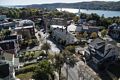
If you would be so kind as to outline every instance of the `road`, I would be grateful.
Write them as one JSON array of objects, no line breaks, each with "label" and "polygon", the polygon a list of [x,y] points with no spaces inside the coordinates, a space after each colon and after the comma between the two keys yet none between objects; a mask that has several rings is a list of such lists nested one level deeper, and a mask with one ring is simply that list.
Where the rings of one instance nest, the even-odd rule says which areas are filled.
[{"label": "road", "polygon": [[[51,53],[59,53],[60,51],[60,49],[55,45],[57,44],[54,44],[49,38],[48,40],[49,34],[45,34],[47,33],[44,34],[41,29],[40,32],[39,30],[37,34],[36,32],[36,36],[37,38],[40,42],[39,48],[41,48],[41,45],[46,42],[50,44],[51,45],[51,49],[48,51]],[[41,36],[41,38],[39,38],[38,34],[42,35]]]}]

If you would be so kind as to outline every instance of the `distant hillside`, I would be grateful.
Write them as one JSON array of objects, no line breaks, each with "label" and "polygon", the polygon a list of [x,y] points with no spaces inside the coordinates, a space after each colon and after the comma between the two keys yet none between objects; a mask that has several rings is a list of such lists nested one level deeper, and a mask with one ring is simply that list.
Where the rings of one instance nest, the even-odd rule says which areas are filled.
[{"label": "distant hillside", "polygon": [[31,8],[62,8],[60,7],[65,8],[79,8],[79,7],[83,9],[88,9],[101,10],[109,10],[120,11],[120,1],[116,2],[111,2],[97,1],[94,1],[90,2],[85,2],[71,3],[59,3],[47,4],[43,4],[39,5],[41,4],[36,4],[24,6],[24,7]]}]

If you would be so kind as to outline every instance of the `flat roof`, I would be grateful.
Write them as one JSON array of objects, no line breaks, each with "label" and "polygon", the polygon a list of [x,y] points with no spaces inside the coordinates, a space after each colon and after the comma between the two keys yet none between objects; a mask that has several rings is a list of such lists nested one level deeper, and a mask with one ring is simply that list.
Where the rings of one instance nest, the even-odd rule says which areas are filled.
[{"label": "flat roof", "polygon": [[52,28],[62,28],[64,29],[67,28],[61,25],[51,25]]},{"label": "flat roof", "polygon": [[21,29],[24,28],[22,29],[29,28],[33,28],[35,26],[23,26],[21,27],[17,27],[14,29]]}]

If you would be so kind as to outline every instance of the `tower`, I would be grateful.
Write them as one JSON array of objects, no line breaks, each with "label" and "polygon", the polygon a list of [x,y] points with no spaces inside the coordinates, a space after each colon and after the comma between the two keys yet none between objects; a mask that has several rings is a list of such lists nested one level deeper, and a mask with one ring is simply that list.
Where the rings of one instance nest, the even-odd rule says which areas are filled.
[{"label": "tower", "polygon": [[62,6],[60,9],[60,12],[62,12]]},{"label": "tower", "polygon": [[78,14],[80,18],[80,6],[79,9]]},{"label": "tower", "polygon": [[80,6],[79,8],[79,12],[78,10],[77,16],[79,16],[79,18],[81,13],[80,10]]}]

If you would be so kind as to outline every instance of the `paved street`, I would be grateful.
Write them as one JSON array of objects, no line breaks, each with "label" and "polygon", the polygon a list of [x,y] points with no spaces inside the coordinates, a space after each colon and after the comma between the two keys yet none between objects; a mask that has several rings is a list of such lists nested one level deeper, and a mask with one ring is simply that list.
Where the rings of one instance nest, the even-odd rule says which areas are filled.
[{"label": "paved street", "polygon": [[[39,41],[43,43],[40,43],[39,47],[39,49],[41,45],[46,42],[46,38],[48,38],[49,35],[45,33],[45,35],[42,31],[43,30],[38,31],[38,33],[36,33],[36,36]],[[48,51],[51,53],[59,53],[60,51],[60,49],[55,45],[57,44],[54,44],[51,40],[47,39],[47,43],[49,43],[51,46],[51,50]],[[38,34],[41,34],[41,40],[38,35]]]}]

